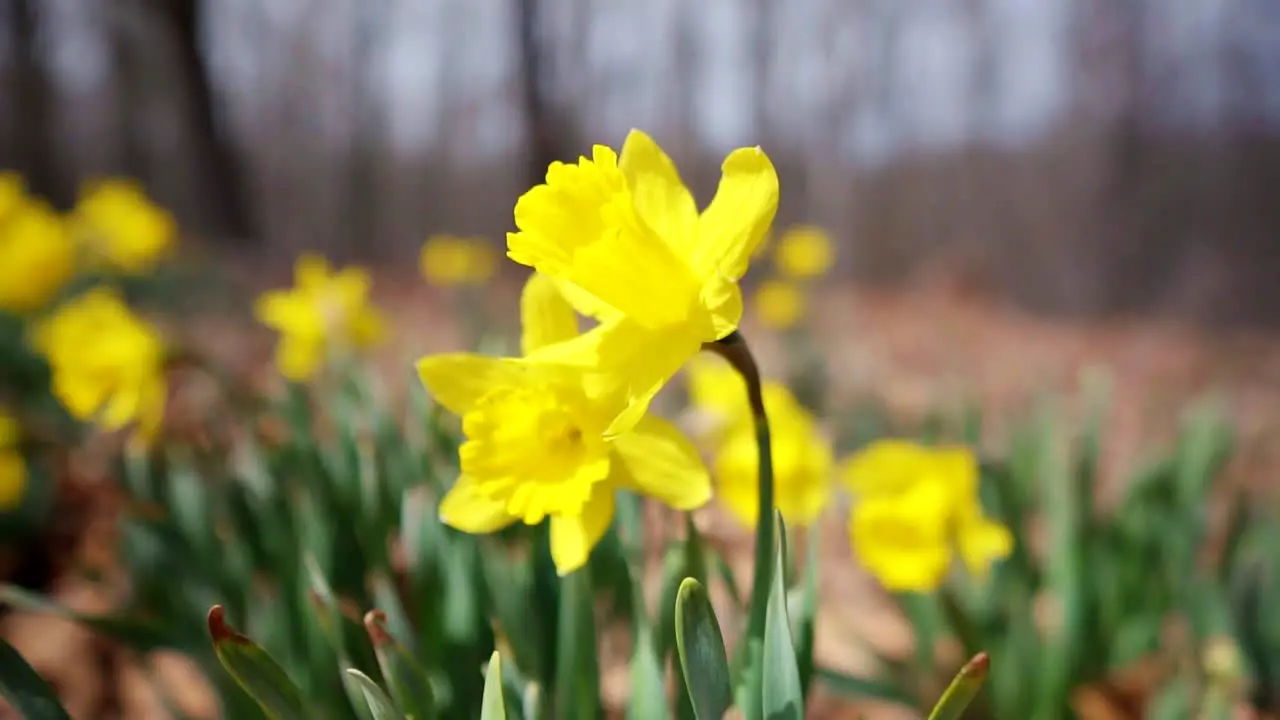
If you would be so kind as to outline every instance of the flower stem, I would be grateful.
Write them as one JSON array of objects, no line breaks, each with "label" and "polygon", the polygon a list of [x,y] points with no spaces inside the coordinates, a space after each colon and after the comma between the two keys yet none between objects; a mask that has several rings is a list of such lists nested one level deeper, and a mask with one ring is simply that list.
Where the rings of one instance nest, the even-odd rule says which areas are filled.
[{"label": "flower stem", "polygon": [[761,378],[754,358],[741,334],[736,331],[727,336],[703,347],[725,358],[744,379],[756,434],[758,457],[758,506],[752,588],[747,633],[748,646],[758,643],[762,646],[765,632],[766,609],[772,577],[775,536],[774,517],[774,486],[770,428],[764,405]]}]

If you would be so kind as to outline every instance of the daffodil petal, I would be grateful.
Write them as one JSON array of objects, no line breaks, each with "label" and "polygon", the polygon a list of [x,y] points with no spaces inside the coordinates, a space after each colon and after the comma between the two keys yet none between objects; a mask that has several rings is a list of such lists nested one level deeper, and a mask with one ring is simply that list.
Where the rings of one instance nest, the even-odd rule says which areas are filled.
[{"label": "daffodil petal", "polygon": [[548,276],[535,272],[528,278],[522,292],[521,303],[522,336],[521,341],[523,354],[527,356],[539,348],[572,339],[579,336],[577,318],[573,308]]},{"label": "daffodil petal", "polygon": [[701,298],[710,313],[714,331],[714,335],[717,340],[729,335],[739,327],[744,310],[744,304],[741,289],[737,282],[717,273],[704,284]]},{"label": "daffodil petal", "polygon": [[593,488],[592,494],[581,514],[574,516],[553,516],[550,521],[550,538],[551,552],[558,575],[564,576],[584,566],[589,558],[591,551],[603,536],[612,522],[615,506],[613,488],[607,483],[597,483]]},{"label": "daffodil petal", "polygon": [[324,344],[317,339],[291,334],[282,336],[276,347],[275,360],[281,375],[294,382],[303,382],[314,376],[324,361]]},{"label": "daffodil petal", "polygon": [[657,499],[678,510],[690,510],[703,505],[711,499],[711,483],[709,474],[696,449],[680,430],[671,423],[647,414],[629,431],[618,436],[612,443],[618,460],[615,464],[618,481],[638,492]]},{"label": "daffodil petal", "polygon": [[619,167],[626,178],[636,209],[646,224],[679,253],[687,253],[693,240],[698,216],[697,207],[693,197],[681,179],[674,163],[649,135],[633,128],[626,138],[619,159]]},{"label": "daffodil petal", "polygon": [[878,500],[860,502],[852,512],[849,530],[854,553],[858,560],[888,590],[895,592],[931,592],[941,585],[949,568],[952,556],[943,527],[932,518],[916,516],[908,505],[894,500]]},{"label": "daffodil petal", "polygon": [[976,576],[984,576],[992,562],[1005,558],[1012,552],[1014,540],[1011,531],[1003,525],[980,515],[962,523],[958,536],[959,554],[969,572]]},{"label": "daffodil petal", "polygon": [[562,277],[551,277],[552,282],[556,285],[562,296],[571,306],[574,310],[584,316],[592,318],[604,325],[619,320],[623,317],[622,313],[590,293]]},{"label": "daffodil petal", "polygon": [[527,380],[533,370],[515,359],[490,357],[469,353],[448,353],[424,357],[417,362],[417,369],[420,379],[436,401],[455,414],[462,415],[469,411],[479,399],[494,387],[519,385]]},{"label": "daffodil petal", "polygon": [[453,528],[471,534],[486,534],[498,531],[516,522],[518,518],[507,513],[503,502],[489,498],[479,490],[479,483],[470,476],[462,475],[441,501],[439,512],[441,521]]},{"label": "daffodil petal", "polygon": [[776,171],[766,154],[758,147],[736,149],[722,164],[722,175],[715,197],[698,219],[697,244],[692,250],[692,264],[699,276],[706,279],[718,272],[732,280],[737,280],[745,274],[751,256],[766,234],[775,216],[778,203],[779,187]]},{"label": "daffodil petal", "polygon": [[296,334],[309,333],[319,335],[321,329],[319,320],[309,299],[290,291],[275,290],[264,293],[254,302],[254,316],[261,322],[268,327],[278,330],[287,330]]}]

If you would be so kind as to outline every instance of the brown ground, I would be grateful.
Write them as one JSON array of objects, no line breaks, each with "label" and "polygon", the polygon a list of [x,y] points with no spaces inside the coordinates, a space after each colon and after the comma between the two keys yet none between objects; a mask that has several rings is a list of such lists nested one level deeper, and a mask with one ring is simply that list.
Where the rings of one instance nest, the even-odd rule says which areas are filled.
[{"label": "brown ground", "polygon": [[[1182,407],[1208,392],[1220,393],[1240,431],[1238,451],[1227,480],[1264,487],[1277,461],[1276,429],[1280,427],[1280,338],[1215,333],[1156,322],[1067,323],[1035,319],[981,298],[941,289],[889,294],[838,288],[823,293],[811,318],[830,357],[836,397],[877,395],[901,418],[917,417],[924,409],[973,397],[989,412],[993,437],[1000,438],[999,422],[1025,410],[1033,396],[1048,389],[1074,398],[1082,370],[1098,365],[1112,372],[1115,390],[1106,457],[1111,485],[1146,451],[1169,438]],[[209,717],[212,699],[179,657],[133,658],[66,620],[16,613],[5,618],[0,629],[58,687],[75,718],[167,718],[147,680],[148,675],[169,684],[190,716]],[[853,566],[839,515],[832,512],[821,529],[824,565],[818,653],[822,663],[855,671],[867,662],[855,639],[866,637],[891,650],[909,643],[908,630],[885,608],[872,583]],[[380,279],[379,297],[396,320],[398,341],[385,357],[388,369],[403,371],[405,360],[420,352],[456,348],[458,334],[448,319],[450,302],[407,277]],[[57,531],[54,568],[65,568],[72,559],[104,562],[104,548],[109,548],[113,502],[104,482],[89,473],[67,491]],[[750,537],[713,511],[700,517],[708,536],[729,549],[745,575],[749,563]],[[45,588],[74,609],[101,610],[110,602],[82,581],[60,572]],[[749,326],[745,329],[768,375],[781,372],[783,359],[778,344]],[[259,336],[230,348],[221,334],[217,348],[230,358],[252,361],[269,357],[269,338]],[[490,312],[508,317],[514,312],[516,287],[504,287],[486,300]],[[810,717],[846,717],[851,709],[829,697],[820,695]],[[625,691],[626,675],[617,668],[606,673],[605,694],[616,699]],[[894,717],[891,713],[870,709],[873,717]]]}]

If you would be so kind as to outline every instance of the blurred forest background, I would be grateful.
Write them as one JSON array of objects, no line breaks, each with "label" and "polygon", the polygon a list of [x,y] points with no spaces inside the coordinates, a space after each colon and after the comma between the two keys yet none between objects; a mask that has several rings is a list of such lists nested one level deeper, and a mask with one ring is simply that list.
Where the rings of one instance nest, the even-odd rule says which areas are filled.
[{"label": "blurred forest background", "polygon": [[84,179],[107,173],[133,175],[176,214],[188,234],[266,265],[285,264],[301,249],[320,249],[335,259],[390,263],[410,260],[430,232],[485,234],[500,243],[515,199],[556,159],[571,159],[597,142],[618,146],[631,126],[644,128],[670,151],[704,200],[712,192],[723,155],[734,146],[762,144],[774,159],[784,182],[779,223],[816,222],[839,237],[841,278],[897,283],[939,270],[1038,310],[1075,314],[1141,313],[1226,323],[1280,324],[1280,5],[1267,0],[643,0],[0,0],[0,166],[23,170],[34,190],[66,207]]}]

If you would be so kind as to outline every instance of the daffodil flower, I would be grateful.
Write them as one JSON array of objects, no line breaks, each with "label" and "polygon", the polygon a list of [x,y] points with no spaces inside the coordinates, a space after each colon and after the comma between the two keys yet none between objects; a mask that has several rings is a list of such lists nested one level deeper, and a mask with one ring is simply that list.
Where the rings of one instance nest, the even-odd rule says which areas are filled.
[{"label": "daffodil flower", "polygon": [[420,252],[420,269],[423,276],[431,285],[442,288],[484,284],[496,273],[498,256],[494,247],[483,238],[471,238],[446,235],[436,235],[427,239]]},{"label": "daffodil flower", "polygon": [[331,273],[327,262],[321,256],[304,254],[295,262],[295,285],[292,289],[268,291],[259,297],[255,305],[255,314],[263,324],[278,331],[281,336],[276,349],[276,366],[283,376],[292,381],[302,382],[312,378],[331,352],[369,347],[383,338],[383,317],[369,301],[370,277],[362,268],[350,267]]},{"label": "daffodil flower", "polygon": [[79,230],[93,257],[116,269],[129,273],[139,273],[149,270],[171,249],[177,233],[177,225],[171,214],[151,201],[140,184],[130,179],[112,178],[88,186],[72,213],[72,222]]},{"label": "daffodil flower", "polygon": [[59,306],[56,312],[33,327],[33,344],[47,359],[51,367],[53,393],[73,417],[99,424],[108,430],[116,430],[136,421],[142,439],[152,437],[160,427],[167,398],[167,384],[164,372],[164,344],[157,330],[137,317],[114,291],[96,287]]},{"label": "daffodil flower", "polygon": [[844,481],[858,497],[851,515],[850,530],[855,553],[866,567],[890,590],[930,591],[937,588],[956,554],[970,574],[982,578],[993,563],[1011,554],[1014,540],[1008,527],[984,515],[978,496],[979,469],[973,453],[965,447],[927,447],[903,440],[889,439],[872,443],[844,465]]},{"label": "daffodil flower", "polygon": [[54,209],[43,202],[21,196],[11,201],[8,211],[0,213],[0,309],[24,314],[39,310],[47,305],[75,274],[76,249],[63,220]]},{"label": "daffodil flower", "polygon": [[[736,520],[749,528],[756,524],[759,510],[758,455],[757,438],[741,375],[722,359],[711,355],[702,355],[692,361],[686,369],[691,410],[699,415],[702,437],[713,452],[712,466],[717,497]],[[831,445],[821,432],[817,419],[802,406],[784,384],[776,381],[766,381],[761,385],[764,405],[770,423],[775,505],[790,526],[810,526],[819,517],[831,498],[835,463]]]},{"label": "daffodil flower", "polygon": [[646,134],[634,129],[625,140],[620,156],[607,146],[595,145],[590,159],[583,157],[576,164],[552,163],[544,183],[526,192],[514,207],[517,232],[508,234],[508,257],[553,278],[576,310],[599,321],[601,325],[574,340],[539,352],[548,361],[609,368],[628,406],[606,429],[606,435],[620,434],[640,420],[657,391],[705,344],[723,338],[737,329],[744,308],[738,282],[775,216],[778,200],[778,179],[770,160],[759,147],[737,149],[725,159],[716,196],[701,214],[668,155]]},{"label": "daffodil flower", "polygon": [[446,524],[470,534],[491,533],[518,521],[533,525],[549,518],[552,557],[561,576],[582,566],[613,520],[615,491],[625,488],[653,497],[674,508],[688,511],[710,500],[710,478],[691,443],[670,423],[647,415],[615,437],[605,432],[625,404],[614,384],[591,369],[532,360],[539,351],[578,337],[577,317],[548,277],[534,274],[526,285],[521,300],[524,358],[494,358],[463,352],[424,357],[417,366],[422,381],[440,405],[461,417],[465,441],[459,449],[461,475],[441,503],[440,514]]},{"label": "daffodil flower", "polygon": [[803,280],[816,278],[826,273],[834,263],[834,247],[830,238],[822,228],[809,225],[803,225],[790,228],[786,231],[778,242],[774,255],[775,264],[779,272],[783,277],[795,280]]}]

